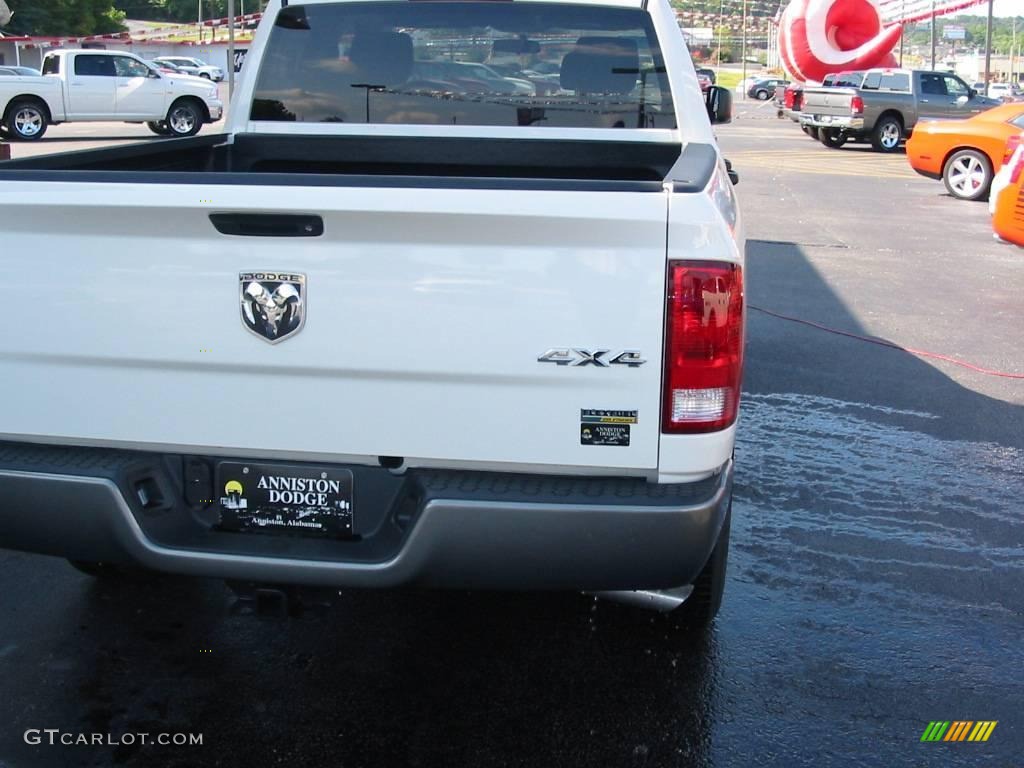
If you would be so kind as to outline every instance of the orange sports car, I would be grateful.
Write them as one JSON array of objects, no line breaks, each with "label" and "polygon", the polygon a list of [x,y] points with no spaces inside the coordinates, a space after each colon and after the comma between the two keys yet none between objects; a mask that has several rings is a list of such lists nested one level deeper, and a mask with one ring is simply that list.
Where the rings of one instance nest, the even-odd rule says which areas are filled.
[{"label": "orange sports car", "polygon": [[948,192],[957,199],[978,200],[987,196],[993,178],[1003,161],[1004,149],[1008,138],[1024,129],[1024,102],[1013,102],[994,107],[968,119],[961,120],[919,121],[906,145],[906,153],[911,166],[919,173],[933,179],[942,179]]},{"label": "orange sports car", "polygon": [[994,212],[992,221],[994,233],[1002,239],[1024,247],[1024,144],[1018,144],[1007,166],[1009,171],[1008,184],[996,193]]}]

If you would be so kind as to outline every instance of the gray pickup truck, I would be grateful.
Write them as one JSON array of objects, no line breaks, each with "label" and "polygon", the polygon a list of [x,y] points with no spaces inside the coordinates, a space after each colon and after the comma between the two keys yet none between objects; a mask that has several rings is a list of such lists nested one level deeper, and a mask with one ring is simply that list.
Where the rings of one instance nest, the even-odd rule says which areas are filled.
[{"label": "gray pickup truck", "polygon": [[943,72],[897,69],[873,69],[866,72],[860,88],[815,87],[805,88],[800,123],[806,129],[816,129],[821,143],[831,147],[840,147],[848,140],[869,140],[877,151],[896,152],[901,141],[909,136],[919,119],[945,119],[966,118],[1002,103],[982,96],[955,75]]}]

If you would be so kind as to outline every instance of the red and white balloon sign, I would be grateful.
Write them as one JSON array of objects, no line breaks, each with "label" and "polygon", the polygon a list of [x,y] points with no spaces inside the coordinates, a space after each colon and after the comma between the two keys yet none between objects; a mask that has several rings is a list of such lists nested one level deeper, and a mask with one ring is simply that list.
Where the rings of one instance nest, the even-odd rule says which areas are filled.
[{"label": "red and white balloon sign", "polygon": [[896,60],[892,53],[903,31],[899,23],[884,25],[877,0],[792,0],[779,20],[779,49],[784,66],[794,79],[806,82],[819,82],[829,73],[878,67],[895,66]]}]

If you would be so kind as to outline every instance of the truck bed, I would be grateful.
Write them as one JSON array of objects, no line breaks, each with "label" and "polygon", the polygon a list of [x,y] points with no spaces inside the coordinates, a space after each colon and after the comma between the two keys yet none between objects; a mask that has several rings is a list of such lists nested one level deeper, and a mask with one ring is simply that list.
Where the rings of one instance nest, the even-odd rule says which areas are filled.
[{"label": "truck bed", "polygon": [[[129,181],[133,183],[264,183],[339,184],[309,177],[346,176],[345,184],[357,182],[353,177],[420,177],[434,180],[482,178],[513,180],[599,182],[655,182],[658,189],[680,155],[680,145],[671,143],[599,141],[393,137],[289,136],[254,134],[217,134],[186,139],[154,140],[141,143],[16,159],[0,163],[0,179],[48,181]],[[680,179],[704,187],[714,168],[714,158],[707,145],[694,145],[682,156]],[[627,183],[622,189],[644,189]]]}]

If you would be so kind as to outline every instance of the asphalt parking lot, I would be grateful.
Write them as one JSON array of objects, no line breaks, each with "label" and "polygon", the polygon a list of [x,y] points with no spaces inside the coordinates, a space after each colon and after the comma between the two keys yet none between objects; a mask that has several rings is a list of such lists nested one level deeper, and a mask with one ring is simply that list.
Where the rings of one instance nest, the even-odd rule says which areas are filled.
[{"label": "asphalt parking lot", "polygon": [[[737,172],[748,242],[748,342],[729,577],[723,609],[710,634],[694,636],[662,618],[578,595],[351,592],[327,616],[288,620],[238,615],[222,583],[163,579],[119,586],[97,583],[58,560],[0,552],[0,768],[48,766],[330,765],[335,766],[1018,766],[1024,751],[1024,598],[1024,382],[909,354],[797,321],[962,359],[984,368],[1024,374],[1024,251],[993,241],[985,205],[951,200],[941,184],[912,174],[903,155],[881,156],[857,145],[828,150],[761,105],[743,104],[735,122],[716,131]],[[202,746],[57,746],[25,744],[26,729],[78,732],[202,732]],[[999,721],[986,743],[921,743],[922,732],[931,720]],[[101,129],[60,125],[31,151],[82,148],[102,136]],[[145,127],[113,126],[109,136],[147,136]]]}]

